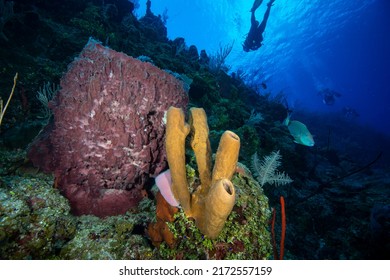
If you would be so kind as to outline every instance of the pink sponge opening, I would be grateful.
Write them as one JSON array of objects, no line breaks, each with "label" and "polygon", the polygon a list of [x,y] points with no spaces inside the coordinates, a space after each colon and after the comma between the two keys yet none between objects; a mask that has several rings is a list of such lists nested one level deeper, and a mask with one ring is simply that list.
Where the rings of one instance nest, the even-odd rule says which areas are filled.
[{"label": "pink sponge opening", "polygon": [[179,206],[179,204],[175,198],[172,191],[171,187],[172,183],[170,170],[169,169],[159,174],[155,179],[156,184],[165,200],[172,206],[177,207]]}]

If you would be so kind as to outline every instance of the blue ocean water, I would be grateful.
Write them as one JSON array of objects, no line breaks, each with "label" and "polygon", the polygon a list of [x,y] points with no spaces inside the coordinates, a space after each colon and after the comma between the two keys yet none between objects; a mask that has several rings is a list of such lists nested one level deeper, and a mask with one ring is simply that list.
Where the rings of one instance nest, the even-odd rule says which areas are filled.
[{"label": "blue ocean water", "polygon": [[[242,44],[250,27],[250,9],[254,0],[221,0],[217,1],[199,0],[195,1],[168,0],[164,1],[152,1],[152,11],[156,14],[168,15],[167,24],[169,38],[184,37],[188,45],[194,44],[200,49],[204,49],[209,53],[216,52],[219,47],[234,42],[234,49],[226,61],[231,67],[231,71],[244,70],[252,83],[267,83],[267,90],[275,94],[282,92],[286,95],[290,106],[308,111],[341,114],[344,107],[353,108],[360,115],[352,120],[372,127],[390,135],[390,119],[388,115],[390,107],[390,35],[390,3],[386,0],[332,0],[328,1],[314,0],[276,0],[272,8],[264,35],[264,44],[259,50],[247,53],[242,50]],[[333,105],[325,105],[318,91],[327,87],[341,94]],[[256,19],[261,21],[268,1],[264,0],[256,12]],[[143,15],[146,7],[141,1],[137,14]]]}]

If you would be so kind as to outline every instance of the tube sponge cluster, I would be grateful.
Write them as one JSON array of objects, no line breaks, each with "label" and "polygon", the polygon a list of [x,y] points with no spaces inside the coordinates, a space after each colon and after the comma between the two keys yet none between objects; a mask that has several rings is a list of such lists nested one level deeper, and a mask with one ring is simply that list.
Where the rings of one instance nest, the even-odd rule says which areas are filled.
[{"label": "tube sponge cluster", "polygon": [[[165,147],[172,180],[171,189],[175,198],[180,204],[187,216],[195,219],[197,225],[201,232],[211,239],[215,239],[221,231],[225,223],[228,216],[232,211],[235,201],[235,188],[230,180],[236,168],[240,146],[240,139],[234,132],[227,131],[222,135],[216,155],[214,167],[212,169],[212,154],[208,137],[209,130],[207,123],[207,118],[204,110],[200,108],[190,108],[190,114],[189,123],[185,123],[185,116],[182,110],[171,106],[167,113],[166,138]],[[185,142],[188,135],[191,135],[190,144],[195,154],[201,185],[191,194],[189,190],[189,184],[186,177],[185,150]]]}]

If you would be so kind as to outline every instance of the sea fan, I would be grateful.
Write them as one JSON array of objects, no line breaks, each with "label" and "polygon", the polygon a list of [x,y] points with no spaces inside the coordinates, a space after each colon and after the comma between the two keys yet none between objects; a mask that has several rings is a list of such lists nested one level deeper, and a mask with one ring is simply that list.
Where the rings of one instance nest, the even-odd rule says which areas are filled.
[{"label": "sea fan", "polygon": [[278,172],[277,169],[280,165],[281,156],[278,151],[273,152],[269,155],[265,157],[260,161],[256,152],[252,157],[252,165],[253,173],[258,181],[261,187],[265,185],[266,183],[273,184],[277,186],[287,184],[293,181],[288,175],[283,172]]}]

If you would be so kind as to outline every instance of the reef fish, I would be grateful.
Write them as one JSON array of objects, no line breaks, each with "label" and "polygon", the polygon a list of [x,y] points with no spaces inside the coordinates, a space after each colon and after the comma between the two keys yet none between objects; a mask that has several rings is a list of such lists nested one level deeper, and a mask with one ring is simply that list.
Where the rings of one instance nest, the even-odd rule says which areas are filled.
[{"label": "reef fish", "polygon": [[252,12],[256,11],[256,10],[261,4],[263,0],[255,0],[251,9],[250,12]]},{"label": "reef fish", "polygon": [[305,124],[295,120],[290,121],[290,115],[289,113],[287,117],[284,121],[284,124],[287,126],[290,133],[293,137],[295,143],[307,146],[314,146],[314,140],[312,135],[309,131]]}]

